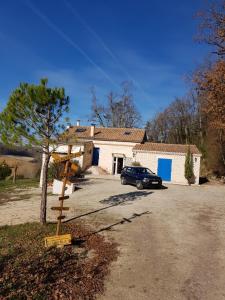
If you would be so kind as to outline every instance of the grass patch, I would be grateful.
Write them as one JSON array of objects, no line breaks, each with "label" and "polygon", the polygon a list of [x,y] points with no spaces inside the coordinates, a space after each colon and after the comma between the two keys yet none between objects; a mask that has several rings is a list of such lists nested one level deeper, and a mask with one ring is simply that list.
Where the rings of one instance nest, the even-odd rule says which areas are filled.
[{"label": "grass patch", "polygon": [[15,184],[11,181],[13,180],[0,180],[0,190],[1,192],[6,191],[10,191],[16,189],[22,189],[33,188],[38,187],[39,183],[39,180],[37,179],[18,179]]},{"label": "grass patch", "polygon": [[96,294],[104,292],[104,280],[105,276],[108,272],[110,263],[116,258],[117,254],[116,245],[104,240],[103,236],[96,234],[92,234],[89,229],[78,223],[71,222],[63,226],[64,232],[71,233],[74,241],[73,245],[62,248],[44,248],[44,244],[43,237],[55,234],[56,225],[50,224],[43,226],[37,223],[29,223],[21,225],[7,226],[0,227],[0,299],[39,299],[43,300],[48,299],[95,299]]}]

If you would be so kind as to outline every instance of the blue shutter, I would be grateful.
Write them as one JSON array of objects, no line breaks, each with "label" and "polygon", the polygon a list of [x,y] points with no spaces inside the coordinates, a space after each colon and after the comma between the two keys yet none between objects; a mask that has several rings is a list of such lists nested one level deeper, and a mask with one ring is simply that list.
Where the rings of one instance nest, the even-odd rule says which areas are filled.
[{"label": "blue shutter", "polygon": [[98,166],[99,160],[99,148],[94,147],[93,152],[92,165],[97,166]]},{"label": "blue shutter", "polygon": [[168,159],[160,158],[158,160],[158,176],[159,176],[163,179],[161,180],[167,181],[171,181],[172,164],[172,159]]}]

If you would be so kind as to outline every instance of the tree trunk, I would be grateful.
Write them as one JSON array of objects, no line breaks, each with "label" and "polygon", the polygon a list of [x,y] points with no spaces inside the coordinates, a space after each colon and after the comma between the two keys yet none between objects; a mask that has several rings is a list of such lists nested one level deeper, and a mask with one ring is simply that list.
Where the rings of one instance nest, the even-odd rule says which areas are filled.
[{"label": "tree trunk", "polygon": [[48,154],[46,154],[45,159],[43,166],[43,170],[42,185],[41,205],[40,210],[40,223],[42,224],[46,224],[46,215],[47,197],[47,186],[48,170],[48,166],[50,158],[50,155]]}]

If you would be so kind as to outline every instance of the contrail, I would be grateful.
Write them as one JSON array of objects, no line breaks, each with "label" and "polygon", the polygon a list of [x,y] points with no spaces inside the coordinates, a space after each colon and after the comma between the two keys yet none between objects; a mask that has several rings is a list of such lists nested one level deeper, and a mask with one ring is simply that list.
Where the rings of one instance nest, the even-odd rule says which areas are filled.
[{"label": "contrail", "polygon": [[121,64],[118,59],[115,55],[105,43],[101,37],[91,28],[83,18],[79,15],[75,9],[70,3],[69,1],[65,0],[64,0],[64,4],[65,3],[67,7],[71,12],[79,21],[94,37],[100,44],[112,59],[119,67],[122,72],[131,80],[133,81],[142,92],[146,97],[147,95],[141,86],[127,71]]},{"label": "contrail", "polygon": [[97,70],[115,86],[118,87],[118,86],[104,70],[92,60],[86,52],[79,46],[65,33],[58,27],[45,15],[36,7],[33,4],[30,0],[26,0],[25,2],[28,7],[39,17],[54,31],[64,40],[80,53],[87,61],[95,67],[97,68]]}]

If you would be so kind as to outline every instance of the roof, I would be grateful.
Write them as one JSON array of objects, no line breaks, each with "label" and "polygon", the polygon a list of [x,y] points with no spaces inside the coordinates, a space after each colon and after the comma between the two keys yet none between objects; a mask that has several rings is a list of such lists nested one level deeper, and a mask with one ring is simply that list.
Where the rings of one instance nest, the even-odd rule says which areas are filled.
[{"label": "roof", "polygon": [[145,131],[144,129],[132,128],[117,128],[99,127],[95,127],[94,132],[94,137],[91,136],[91,126],[73,126],[68,129],[67,130],[68,136],[66,136],[70,139],[74,138],[81,139],[93,140],[112,141],[129,142],[140,143],[144,141],[145,137]]},{"label": "roof", "polygon": [[[181,153],[183,154],[187,153],[189,145],[177,144],[172,144],[158,143],[154,143],[146,142],[148,143],[140,144],[136,144],[134,148],[133,149],[134,151],[138,151],[157,152],[164,152]],[[201,154],[196,145],[190,145],[190,150],[192,154]]]}]

